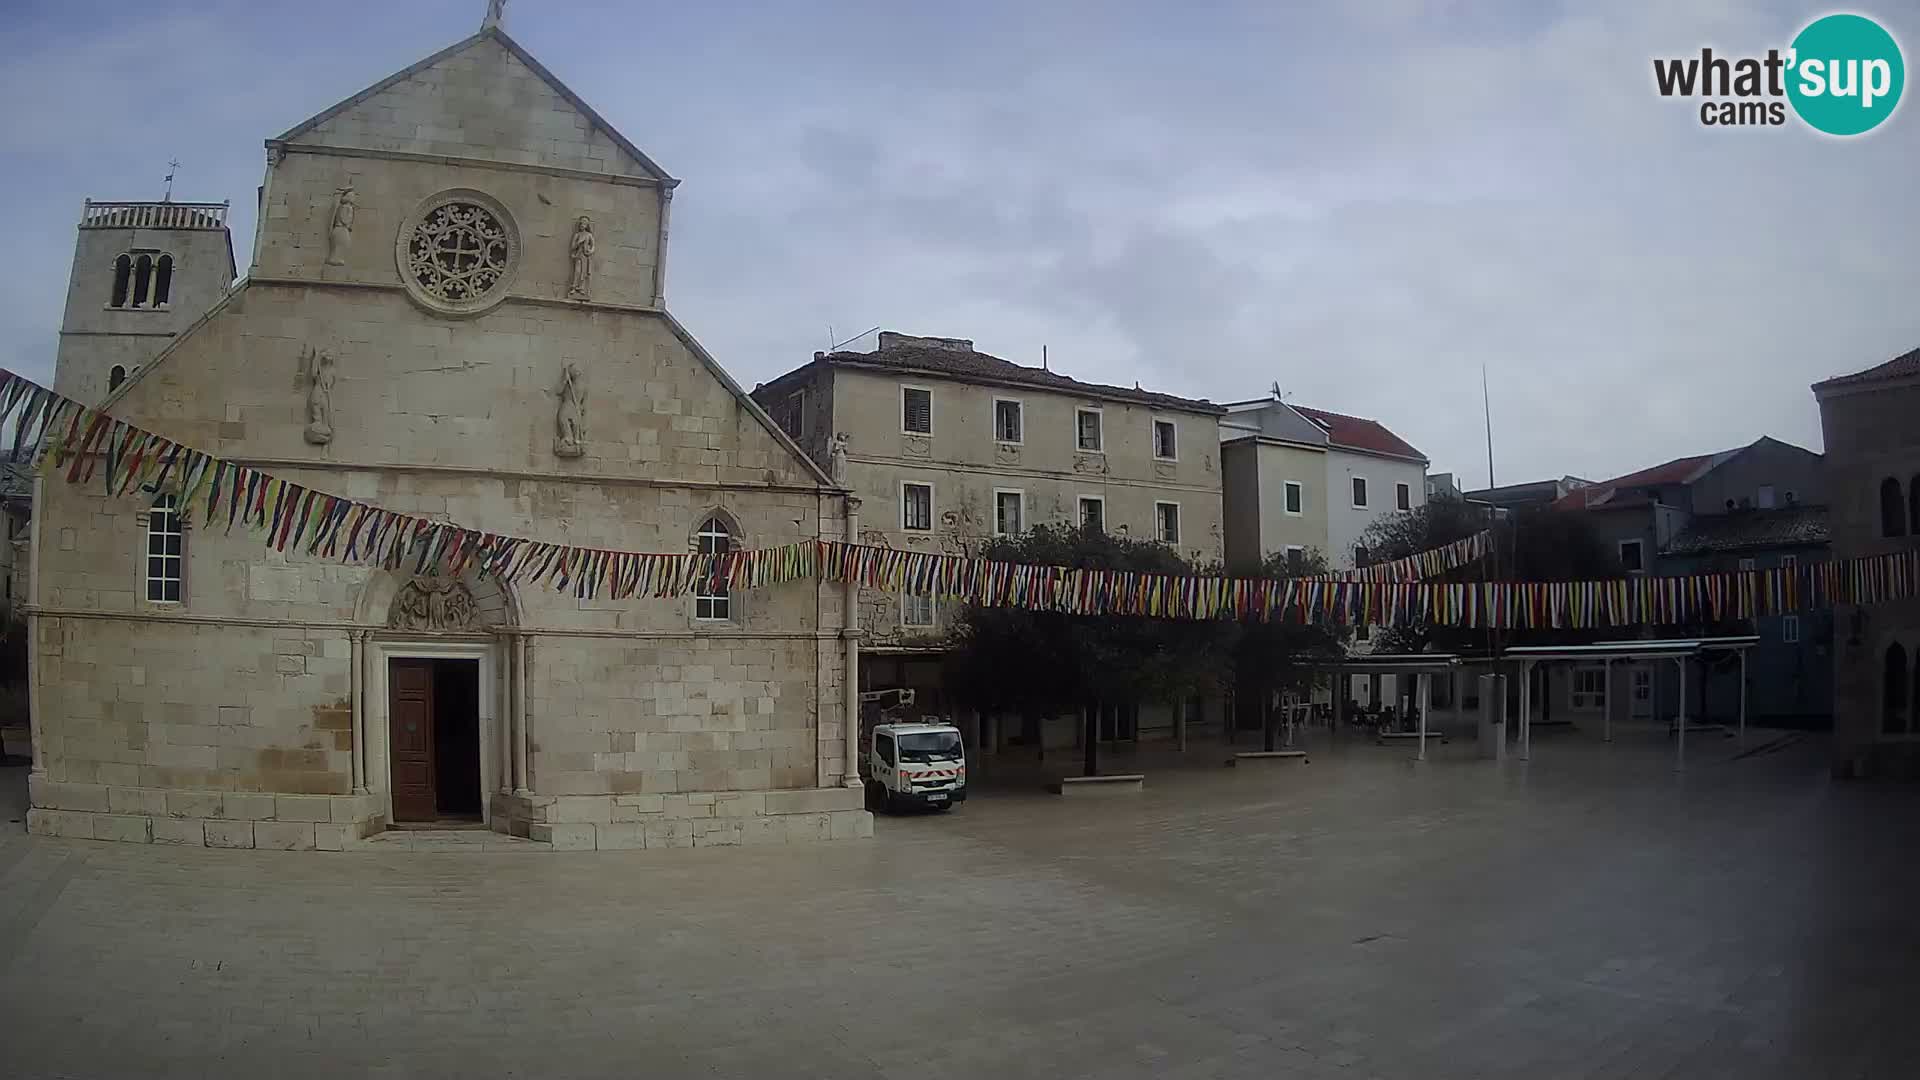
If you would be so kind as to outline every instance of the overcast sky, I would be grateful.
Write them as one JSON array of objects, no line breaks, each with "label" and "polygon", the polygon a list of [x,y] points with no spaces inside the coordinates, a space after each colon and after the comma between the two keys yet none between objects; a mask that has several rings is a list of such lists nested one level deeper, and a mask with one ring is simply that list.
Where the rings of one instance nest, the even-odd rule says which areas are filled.
[{"label": "overcast sky", "polygon": [[[512,0],[508,32],[676,177],[668,305],[748,387],[872,326],[974,339],[981,350],[1075,375],[1225,401],[1263,395],[1276,380],[1299,403],[1377,418],[1475,487],[1486,480],[1479,369],[1490,371],[1498,476],[1505,483],[1570,473],[1598,478],[1771,435],[1819,450],[1819,418],[1807,384],[1920,347],[1920,107],[1910,101],[1874,135],[1840,142],[1801,128],[1702,128],[1694,106],[1654,95],[1650,58],[1783,47],[1823,4],[1645,0],[1612,2],[1082,3],[1053,0],[657,3],[650,0]],[[158,198],[169,157],[181,159],[176,198],[233,201],[236,249],[249,250],[265,139],[477,29],[485,0],[190,0],[169,4],[9,0],[0,83],[0,152],[12,253],[0,271],[0,361],[34,377],[49,378],[81,200]],[[1917,61],[1920,3],[1883,1],[1873,8]]]}]

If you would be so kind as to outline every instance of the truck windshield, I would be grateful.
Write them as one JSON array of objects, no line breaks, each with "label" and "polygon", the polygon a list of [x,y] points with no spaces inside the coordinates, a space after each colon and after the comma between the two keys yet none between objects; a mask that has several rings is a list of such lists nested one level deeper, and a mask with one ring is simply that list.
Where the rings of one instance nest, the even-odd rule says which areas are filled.
[{"label": "truck windshield", "polygon": [[961,741],[958,732],[924,732],[898,735],[899,756],[902,761],[929,762],[939,760],[959,760],[962,756]]}]

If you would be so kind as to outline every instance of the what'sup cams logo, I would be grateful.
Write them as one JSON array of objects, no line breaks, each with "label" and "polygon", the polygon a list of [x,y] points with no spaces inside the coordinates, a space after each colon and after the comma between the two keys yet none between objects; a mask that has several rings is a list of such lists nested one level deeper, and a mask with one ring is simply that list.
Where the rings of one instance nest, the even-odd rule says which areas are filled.
[{"label": "what'sup cams logo", "polygon": [[1787,50],[1769,49],[1764,57],[1731,58],[1715,55],[1711,48],[1703,48],[1698,56],[1653,60],[1655,85],[1661,97],[1702,98],[1698,119],[1705,126],[1776,126],[1786,124],[1788,105],[1804,124],[1831,136],[1854,136],[1875,129],[1893,114],[1904,89],[1904,59],[1894,36],[1870,18],[1855,14],[1831,14],[1813,21],[1798,33]]}]

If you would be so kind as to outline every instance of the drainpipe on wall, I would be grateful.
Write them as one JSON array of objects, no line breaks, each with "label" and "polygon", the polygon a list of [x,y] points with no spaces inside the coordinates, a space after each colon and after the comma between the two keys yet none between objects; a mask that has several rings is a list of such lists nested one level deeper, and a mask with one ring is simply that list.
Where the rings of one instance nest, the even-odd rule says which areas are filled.
[{"label": "drainpipe on wall", "polygon": [[[858,764],[860,724],[859,657],[860,631],[858,627],[857,601],[858,597],[857,585],[850,577],[844,585],[844,606],[842,638],[845,643],[845,658],[844,693],[846,713],[844,723],[844,766],[843,785],[847,787],[862,787]],[[849,494],[846,498],[846,536],[848,544],[857,542],[859,497]]]}]

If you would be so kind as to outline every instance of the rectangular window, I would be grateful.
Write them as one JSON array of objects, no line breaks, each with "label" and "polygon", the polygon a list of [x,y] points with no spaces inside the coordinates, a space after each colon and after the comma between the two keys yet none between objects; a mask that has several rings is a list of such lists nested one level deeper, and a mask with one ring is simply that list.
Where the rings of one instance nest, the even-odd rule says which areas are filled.
[{"label": "rectangular window", "polygon": [[1081,496],[1078,501],[1079,511],[1079,523],[1082,528],[1103,531],[1105,527],[1104,514],[1104,498],[1098,497]]},{"label": "rectangular window", "polygon": [[934,626],[936,621],[936,609],[933,594],[907,593],[902,595],[901,606],[901,621],[903,626],[925,628]]},{"label": "rectangular window", "polygon": [[1761,485],[1758,490],[1756,506],[1763,509],[1775,507],[1776,499],[1775,488],[1771,485]]},{"label": "rectangular window", "polygon": [[1355,641],[1364,643],[1370,641],[1370,626],[1364,622],[1356,625],[1355,630]]},{"label": "rectangular window", "polygon": [[1023,405],[1021,401],[1005,399],[993,399],[995,439],[1000,443],[1017,445],[1023,443]]},{"label": "rectangular window", "polygon": [[1154,420],[1153,425],[1153,447],[1154,457],[1158,460],[1172,461],[1177,459],[1177,433],[1175,421],[1167,420]]},{"label": "rectangular window", "polygon": [[1167,502],[1155,502],[1155,509],[1158,541],[1168,544],[1178,544],[1180,540],[1180,504]]},{"label": "rectangular window", "polygon": [[1645,568],[1643,554],[1643,545],[1641,539],[1620,541],[1618,545],[1619,558],[1624,569],[1631,573],[1643,572]]},{"label": "rectangular window", "polygon": [[796,440],[805,438],[806,432],[807,409],[807,396],[804,388],[788,396],[780,417],[780,423],[783,430]]},{"label": "rectangular window", "polygon": [[1367,480],[1362,477],[1352,477],[1352,505],[1356,508],[1365,508],[1368,504]]},{"label": "rectangular window", "polygon": [[997,535],[1008,536],[1017,536],[1024,533],[1024,493],[1017,490],[995,490],[995,531]]},{"label": "rectangular window", "polygon": [[1797,569],[1798,561],[1797,555],[1793,554],[1785,554],[1780,557],[1780,569],[1789,571]]},{"label": "rectangular window", "polygon": [[156,499],[149,513],[147,536],[146,596],[150,602],[177,603],[182,600],[183,560],[183,533],[175,496],[163,495]]},{"label": "rectangular window", "polygon": [[1284,548],[1288,572],[1295,574],[1301,573],[1304,565],[1304,547],[1296,545],[1289,545]]},{"label": "rectangular window", "polygon": [[1304,499],[1304,491],[1303,486],[1300,482],[1286,481],[1284,487],[1284,505],[1285,513],[1292,515],[1299,515],[1303,513]]},{"label": "rectangular window", "polygon": [[1397,509],[1404,511],[1411,509],[1410,488],[1407,483],[1396,483],[1396,501]]},{"label": "rectangular window", "polygon": [[909,531],[931,531],[933,518],[933,485],[909,482],[902,485],[902,529]]},{"label": "rectangular window", "polygon": [[930,389],[913,387],[902,387],[902,433],[928,435],[932,434],[932,393]]},{"label": "rectangular window", "polygon": [[1572,673],[1571,694],[1571,707],[1576,710],[1596,711],[1604,707],[1606,688],[1606,668],[1583,667],[1574,669]]},{"label": "rectangular window", "polygon": [[1076,448],[1083,452],[1103,452],[1102,412],[1098,409],[1082,408],[1076,410]]},{"label": "rectangular window", "polygon": [[1751,557],[1744,557],[1739,559],[1738,564],[1738,569],[1742,572],[1748,572],[1756,570],[1756,560]]},{"label": "rectangular window", "polygon": [[1800,621],[1798,615],[1787,615],[1782,618],[1781,631],[1781,640],[1785,643],[1797,643],[1801,641]]}]

